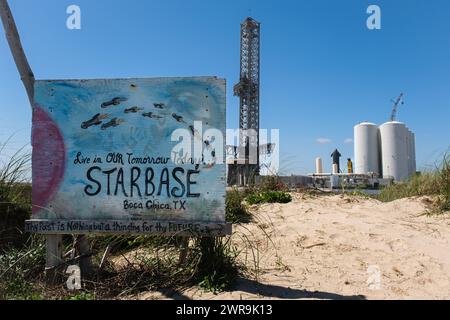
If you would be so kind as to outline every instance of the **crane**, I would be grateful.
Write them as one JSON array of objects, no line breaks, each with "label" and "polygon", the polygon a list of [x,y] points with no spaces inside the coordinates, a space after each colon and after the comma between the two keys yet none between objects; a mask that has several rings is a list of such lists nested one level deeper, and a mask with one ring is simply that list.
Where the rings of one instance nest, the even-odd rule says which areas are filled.
[{"label": "crane", "polygon": [[394,102],[394,100],[390,100],[394,103],[392,110],[391,118],[390,119],[391,121],[395,121],[396,116],[397,112],[397,109],[399,105],[400,104],[404,105],[404,101],[402,99],[404,94],[402,93],[400,93],[400,94]]}]

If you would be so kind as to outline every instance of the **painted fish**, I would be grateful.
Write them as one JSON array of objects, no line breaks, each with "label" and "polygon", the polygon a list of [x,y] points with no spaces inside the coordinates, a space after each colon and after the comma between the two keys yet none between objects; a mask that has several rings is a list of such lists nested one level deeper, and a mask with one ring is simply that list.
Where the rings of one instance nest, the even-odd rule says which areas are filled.
[{"label": "painted fish", "polygon": [[201,140],[201,137],[199,132],[197,132],[199,131],[195,129],[194,126],[190,125],[189,128],[191,132],[194,137]]},{"label": "painted fish", "polygon": [[105,108],[112,105],[118,105],[122,102],[127,101],[127,99],[126,98],[116,97],[111,100],[106,102],[103,102],[101,105],[102,108]]},{"label": "painted fish", "polygon": [[175,114],[177,113],[172,113],[172,117],[178,122],[186,123],[184,122],[186,121],[184,121],[182,116]]},{"label": "painted fish", "polygon": [[147,112],[149,113],[143,113],[142,116],[151,118],[155,119],[159,119],[163,118],[162,116],[155,114],[151,112]]},{"label": "painted fish", "polygon": [[104,130],[110,127],[115,127],[119,125],[125,121],[123,119],[113,118],[112,120],[107,123],[106,123],[101,126],[101,130]]},{"label": "painted fish", "polygon": [[101,120],[108,118],[108,115],[106,114],[101,114],[99,113],[95,115],[89,120],[82,122],[81,127],[82,129],[86,129],[92,126],[96,125],[100,125],[102,122]]},{"label": "painted fish", "polygon": [[160,109],[164,109],[165,105],[164,103],[153,103],[154,107]]},{"label": "painted fish", "polygon": [[136,106],[129,108],[124,110],[124,113],[137,113],[139,111],[143,110],[143,108],[140,108]]}]

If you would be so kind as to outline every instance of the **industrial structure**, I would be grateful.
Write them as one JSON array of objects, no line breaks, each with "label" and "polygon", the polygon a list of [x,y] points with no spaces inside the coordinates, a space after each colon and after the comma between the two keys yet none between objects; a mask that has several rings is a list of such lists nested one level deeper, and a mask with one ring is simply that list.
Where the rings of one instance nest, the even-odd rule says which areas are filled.
[{"label": "industrial structure", "polygon": [[374,123],[366,122],[362,122],[354,127],[354,145],[355,173],[360,174],[374,173],[375,175],[379,176],[381,172],[380,163],[380,152],[378,128]]},{"label": "industrial structure", "polygon": [[259,175],[259,167],[260,163],[259,159],[260,149],[259,143],[260,97],[260,23],[248,16],[241,24],[240,35],[240,77],[239,81],[234,87],[234,95],[239,97],[240,101],[239,120],[239,146],[234,148],[234,159],[228,162],[228,168],[229,184],[246,184],[251,183],[255,176]]},{"label": "industrial structure", "polygon": [[413,132],[403,123],[395,120],[399,104],[403,104],[403,92],[393,101],[392,111],[389,121],[379,126],[373,123],[365,121],[358,124],[354,127],[354,167],[351,159],[348,159],[348,172],[344,173],[338,172],[335,168],[336,164],[334,164],[331,173],[323,173],[321,157],[316,159],[316,173],[308,175],[313,178],[314,185],[324,186],[334,188],[342,186],[348,187],[361,186],[377,188],[380,185],[386,185],[392,182],[398,182],[406,180],[416,173],[415,136]]},{"label": "industrial structure", "polygon": [[[415,136],[403,123],[396,121],[398,107],[404,104],[402,92],[393,102],[391,115],[389,121],[379,126],[370,122],[362,122],[354,127],[354,163],[351,158],[347,158],[347,173],[343,173],[340,169],[339,160],[340,154],[337,149],[332,153],[333,165],[329,174],[324,172],[321,158],[316,158],[316,172],[307,177],[295,176],[288,177],[295,185],[300,181],[304,183],[312,182],[313,186],[322,185],[327,185],[332,188],[344,185],[375,187],[393,182],[406,180],[416,172],[415,147]],[[227,161],[228,176],[227,181],[228,185],[248,185],[261,180],[260,174],[275,174],[263,163],[265,158],[260,155],[270,155],[274,148],[274,144],[260,145],[260,23],[248,16],[240,25],[240,74],[239,81],[233,88],[234,95],[239,97],[239,130],[238,145],[227,145],[227,154],[232,156]]]},{"label": "industrial structure", "polygon": [[415,135],[408,129],[404,123],[396,121],[389,121],[378,127],[372,123],[364,122],[357,125],[354,128],[355,173],[362,174],[371,174],[388,179],[391,178],[395,181],[403,181],[407,179],[416,172],[415,143]]},{"label": "industrial structure", "polygon": [[400,94],[396,100],[391,100],[394,104],[392,110],[390,121],[395,121],[396,119],[397,110],[399,105],[404,103],[402,99],[403,97],[403,93],[400,93]]},{"label": "industrial structure", "polygon": [[402,92],[393,102],[392,110],[390,120],[378,127],[374,123],[364,122],[359,124],[354,127],[354,145],[356,169],[355,172],[361,174],[373,174],[386,179],[392,179],[395,181],[404,181],[416,173],[415,140],[415,135],[404,123],[396,121],[397,110],[400,104],[404,104],[403,99],[403,93]]},{"label": "industrial structure", "polygon": [[404,123],[395,121],[390,121],[383,124],[379,127],[381,147],[382,171],[382,175],[386,178],[391,177],[396,181],[402,181],[407,179],[416,172],[415,145],[415,138],[413,133],[408,129]]}]

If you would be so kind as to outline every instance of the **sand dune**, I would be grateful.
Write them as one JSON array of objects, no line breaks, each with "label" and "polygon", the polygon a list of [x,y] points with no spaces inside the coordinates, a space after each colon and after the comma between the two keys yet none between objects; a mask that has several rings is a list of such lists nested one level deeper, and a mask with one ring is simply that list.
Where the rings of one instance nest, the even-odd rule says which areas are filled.
[{"label": "sand dune", "polygon": [[[240,278],[233,290],[215,295],[194,288],[170,297],[174,298],[207,299],[269,299],[273,298],[296,299],[450,299],[450,215],[433,216],[423,215],[427,211],[425,198],[402,199],[389,203],[382,203],[376,200],[344,195],[316,196],[294,193],[292,202],[287,204],[267,204],[250,207],[257,221],[235,228],[234,240],[243,251],[240,257],[249,268],[259,266],[258,281]],[[159,298],[153,293],[145,293],[140,298]],[[251,249],[249,243],[258,248]],[[164,292],[161,297],[169,296]]]}]

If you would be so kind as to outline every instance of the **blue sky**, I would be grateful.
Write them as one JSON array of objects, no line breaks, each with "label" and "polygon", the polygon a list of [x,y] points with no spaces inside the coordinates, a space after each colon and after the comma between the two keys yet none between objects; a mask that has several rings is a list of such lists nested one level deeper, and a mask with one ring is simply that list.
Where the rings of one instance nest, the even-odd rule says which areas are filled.
[{"label": "blue sky", "polygon": [[[415,132],[418,168],[423,169],[434,165],[450,147],[450,2],[445,0],[413,1],[348,0],[270,1],[165,0],[157,1],[130,0],[126,1],[110,0],[55,0],[25,1],[9,0],[27,56],[37,79],[102,78],[216,75],[227,79],[227,128],[238,127],[238,98],[232,96],[232,87],[239,78],[239,24],[249,14],[261,23],[261,128],[280,128],[281,167],[285,172],[305,174],[314,170],[314,158],[321,155],[326,169],[330,164],[330,154],[337,146],[344,158],[353,157],[353,144],[343,140],[353,137],[353,125],[365,120],[381,124],[390,117],[391,100],[401,92],[405,92],[405,104],[399,108],[398,120],[403,121]],[[5,151],[10,153],[30,140],[31,114],[27,98],[3,34],[0,38],[0,142],[15,134]],[[67,30],[66,25],[66,8],[72,4],[80,5],[82,15],[82,30]],[[369,30],[366,26],[366,9],[371,3],[381,6],[382,30]],[[318,138],[331,139],[330,143],[317,143]]]}]

